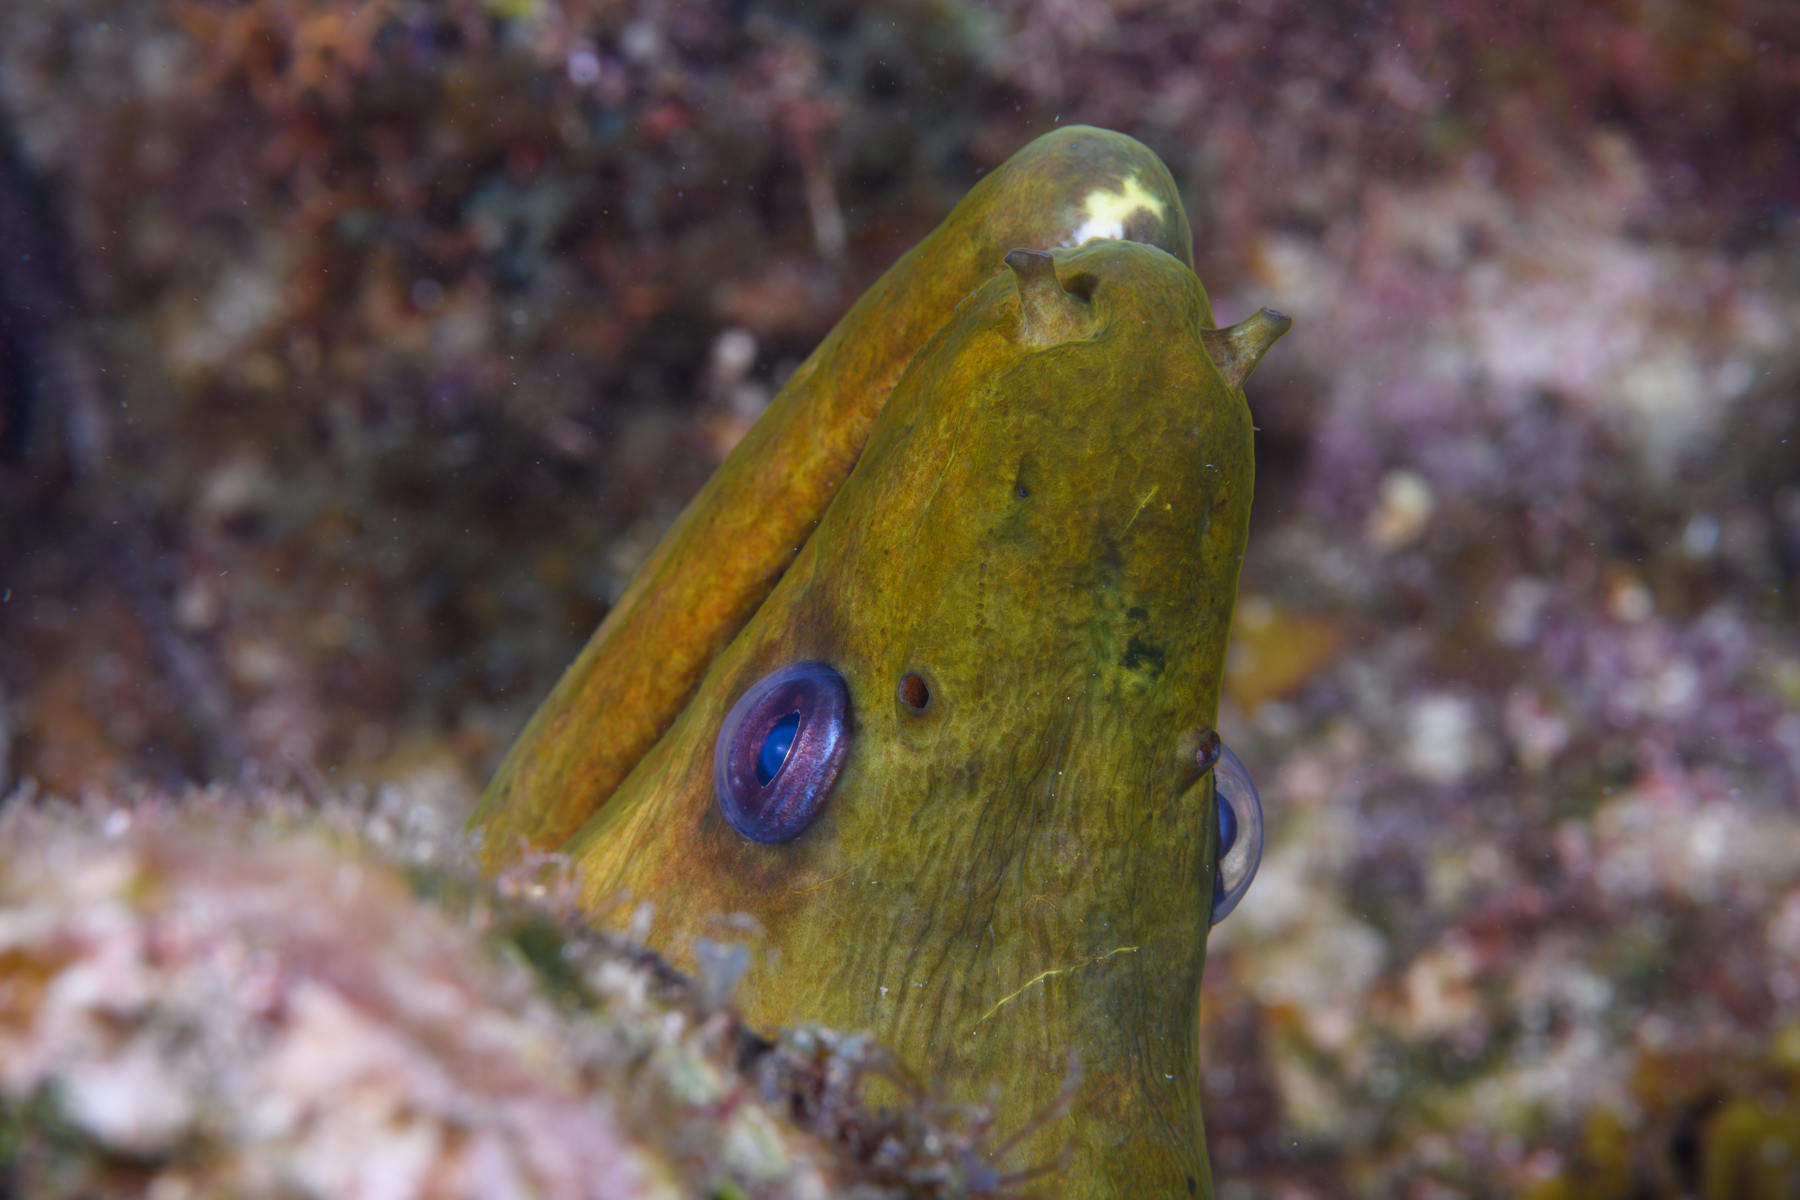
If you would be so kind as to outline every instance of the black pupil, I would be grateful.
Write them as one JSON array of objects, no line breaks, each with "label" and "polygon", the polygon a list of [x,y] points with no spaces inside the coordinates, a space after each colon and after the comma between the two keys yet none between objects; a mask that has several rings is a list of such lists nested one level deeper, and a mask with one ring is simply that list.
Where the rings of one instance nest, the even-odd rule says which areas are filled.
[{"label": "black pupil", "polygon": [[767,733],[757,758],[755,770],[758,785],[766,787],[781,769],[794,741],[800,720],[799,712],[792,712],[777,720]]}]

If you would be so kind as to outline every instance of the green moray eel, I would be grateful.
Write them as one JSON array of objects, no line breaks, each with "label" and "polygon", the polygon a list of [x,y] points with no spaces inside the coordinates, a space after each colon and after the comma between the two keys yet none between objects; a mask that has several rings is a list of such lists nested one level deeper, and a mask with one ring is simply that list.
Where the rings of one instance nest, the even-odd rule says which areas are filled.
[{"label": "green moray eel", "polygon": [[[474,817],[496,866],[525,844],[560,847],[580,865],[583,905],[602,924],[626,919],[620,893],[655,902],[654,945],[681,963],[726,913],[748,913],[762,929],[763,953],[732,999],[753,1025],[812,1023],[872,1031],[918,1073],[972,1103],[1000,1084],[1000,1123],[1016,1129],[1057,1108],[1073,1055],[1083,1076],[1070,1104],[1031,1132],[1008,1165],[1072,1154],[1055,1187],[1065,1196],[1211,1196],[1198,1099],[1197,1014],[1219,834],[1207,754],[1252,496],[1252,429],[1240,384],[1288,322],[1270,312],[1218,331],[1188,255],[1186,226],[1166,171],[1135,141],[1075,128],[1039,140],[990,178],[849,314],[745,444],[677,524],[625,599],[522,737]],[[647,732],[606,673],[641,669],[643,660],[672,664]],[[710,585],[737,589],[690,628],[681,610]],[[705,647],[638,642],[627,628],[702,633]],[[835,465],[796,447],[813,421]],[[629,728],[634,752],[614,751],[613,723]],[[793,472],[804,504],[782,489],[780,471]],[[781,536],[760,538],[762,514]]]}]

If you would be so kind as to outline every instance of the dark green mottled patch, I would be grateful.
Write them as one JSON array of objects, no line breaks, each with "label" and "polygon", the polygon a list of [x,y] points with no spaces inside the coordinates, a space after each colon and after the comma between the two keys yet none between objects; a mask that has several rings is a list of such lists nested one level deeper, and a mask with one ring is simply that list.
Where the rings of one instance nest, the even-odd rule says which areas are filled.
[{"label": "dark green mottled patch", "polygon": [[1164,648],[1148,642],[1134,634],[1128,641],[1125,655],[1121,660],[1121,666],[1128,670],[1135,671],[1146,668],[1152,677],[1160,676],[1164,665],[1165,653]]}]

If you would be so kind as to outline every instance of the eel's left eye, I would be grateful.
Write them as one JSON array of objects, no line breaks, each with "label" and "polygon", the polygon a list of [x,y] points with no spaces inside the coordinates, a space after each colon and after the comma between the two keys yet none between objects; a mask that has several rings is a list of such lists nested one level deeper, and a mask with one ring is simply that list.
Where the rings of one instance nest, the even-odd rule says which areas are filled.
[{"label": "eel's left eye", "polygon": [[[1249,888],[1260,864],[1264,835],[1263,815],[1257,790],[1246,768],[1230,749],[1218,743],[1213,777],[1219,833],[1212,915],[1212,924],[1216,925],[1232,912]],[[1201,754],[1206,755],[1211,747],[1204,747]]]},{"label": "eel's left eye", "polygon": [[810,661],[783,667],[752,686],[731,708],[721,727],[715,749],[715,790],[720,810],[733,829],[747,839],[765,844],[796,838],[814,820],[842,766],[847,747],[848,689],[842,677],[825,663]]}]

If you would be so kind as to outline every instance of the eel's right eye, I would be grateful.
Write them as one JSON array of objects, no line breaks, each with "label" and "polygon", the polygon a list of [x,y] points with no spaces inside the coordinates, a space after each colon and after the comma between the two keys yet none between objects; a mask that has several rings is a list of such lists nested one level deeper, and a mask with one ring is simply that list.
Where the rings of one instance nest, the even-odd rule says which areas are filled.
[{"label": "eel's right eye", "polygon": [[799,835],[815,818],[839,772],[847,749],[848,689],[842,677],[824,662],[808,661],[782,668],[753,685],[733,706],[722,724],[715,749],[715,792],[723,817],[743,838],[764,843],[787,841]]},{"label": "eel's right eye", "polygon": [[[1264,837],[1264,821],[1258,793],[1247,770],[1235,754],[1215,738],[1217,757],[1214,766],[1215,810],[1219,828],[1212,916],[1212,924],[1216,925],[1232,912],[1248,890],[1260,864]],[[1212,745],[1202,744],[1202,761],[1212,753]]]}]

